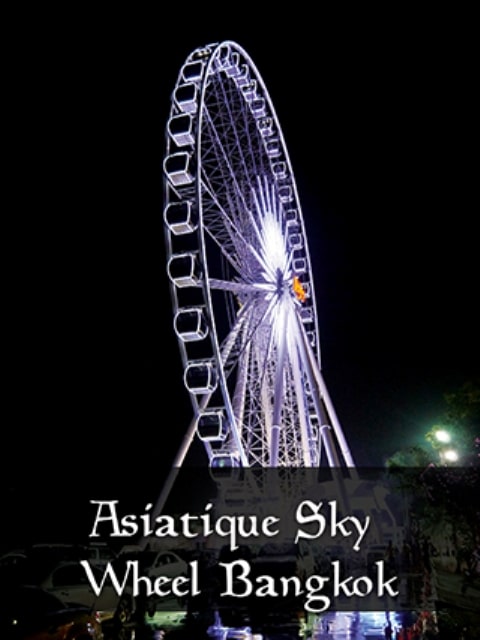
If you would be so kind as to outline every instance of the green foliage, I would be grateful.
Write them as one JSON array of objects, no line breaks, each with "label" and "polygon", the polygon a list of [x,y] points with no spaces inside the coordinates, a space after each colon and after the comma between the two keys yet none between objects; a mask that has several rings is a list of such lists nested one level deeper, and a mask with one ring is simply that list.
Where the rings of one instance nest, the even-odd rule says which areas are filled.
[{"label": "green foliage", "polygon": [[[432,533],[442,527],[450,527],[473,547],[475,541],[480,534],[478,507],[478,496],[480,491],[480,387],[479,381],[466,383],[456,390],[444,395],[446,408],[443,418],[426,433],[424,446],[410,446],[396,452],[386,460],[386,474],[396,480],[397,487],[401,487],[413,501],[417,517],[421,518],[423,531]],[[447,448],[455,449],[459,454],[459,463],[448,463],[443,456]],[[450,434],[450,442],[442,442],[436,435],[440,429]]]},{"label": "green foliage", "polygon": [[480,418],[480,380],[465,382],[460,388],[453,392],[447,393],[444,396],[446,407],[445,417],[447,422],[455,426],[460,426],[462,425],[468,429],[476,424],[478,427],[478,422]]}]

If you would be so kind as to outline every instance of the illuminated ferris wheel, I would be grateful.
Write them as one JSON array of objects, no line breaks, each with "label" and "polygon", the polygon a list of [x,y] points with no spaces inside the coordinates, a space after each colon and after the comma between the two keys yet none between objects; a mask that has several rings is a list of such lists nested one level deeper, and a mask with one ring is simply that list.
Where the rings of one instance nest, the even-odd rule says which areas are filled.
[{"label": "illuminated ferris wheel", "polygon": [[166,153],[164,161],[164,221],[174,326],[181,354],[184,383],[193,404],[193,418],[176,464],[180,464],[192,439],[197,436],[203,443],[211,467],[313,467],[322,465],[355,467],[321,373],[319,337],[313,281],[305,227],[295,181],[283,134],[266,86],[250,56],[236,42],[224,41],[193,50],[181,67],[172,95],[166,131]]}]

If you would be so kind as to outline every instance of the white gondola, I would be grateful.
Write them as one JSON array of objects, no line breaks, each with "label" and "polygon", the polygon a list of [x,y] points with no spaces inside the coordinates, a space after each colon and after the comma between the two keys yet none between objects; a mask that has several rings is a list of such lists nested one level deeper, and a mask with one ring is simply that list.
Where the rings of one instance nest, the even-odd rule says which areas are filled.
[{"label": "white gondola", "polygon": [[299,223],[299,221],[298,210],[294,208],[290,208],[285,211],[285,218],[287,227],[289,227],[300,224]]},{"label": "white gondola", "polygon": [[192,81],[197,82],[202,78],[204,64],[201,60],[185,64],[182,70],[182,75],[183,79],[187,82]]},{"label": "white gondola", "polygon": [[188,363],[184,373],[184,383],[187,390],[195,395],[199,395],[213,392],[217,386],[218,378],[214,362],[210,361],[193,361]]},{"label": "white gondola", "polygon": [[306,323],[313,322],[314,320],[314,316],[313,311],[311,307],[302,307],[299,312],[300,318],[302,322],[302,323]]},{"label": "white gondola", "polygon": [[194,144],[194,140],[193,119],[191,115],[187,113],[183,113],[172,117],[167,124],[169,134],[177,146],[181,147]]},{"label": "white gondola", "polygon": [[[272,172],[277,180],[281,180],[285,178],[287,175],[287,166],[285,162],[281,161],[282,162],[277,162],[272,164]],[[288,218],[286,215],[286,217],[288,223]]]},{"label": "white gondola", "polygon": [[242,88],[246,86],[250,83],[250,77],[248,65],[244,64],[239,68],[239,74],[235,77],[235,81],[238,87]]},{"label": "white gondola", "polygon": [[228,59],[230,54],[230,48],[228,45],[224,45],[219,48],[218,53],[214,60],[214,65],[215,69],[219,70],[223,70],[228,63]]},{"label": "white gondola", "polygon": [[272,135],[274,130],[274,125],[273,118],[269,117],[270,116],[265,116],[260,119],[258,123],[258,127],[261,134],[264,138],[266,138]]},{"label": "white gondola", "polygon": [[197,307],[190,307],[188,308],[180,309],[176,314],[174,318],[174,328],[177,335],[183,342],[190,342],[202,340],[208,335],[208,326],[205,317],[203,308]]},{"label": "white gondola", "polygon": [[164,169],[165,173],[173,187],[181,186],[191,184],[194,180],[194,173],[192,169],[192,157],[190,153],[186,152],[179,152],[166,157],[164,164]]},{"label": "white gondola", "polygon": [[268,140],[265,145],[266,151],[270,158],[271,157],[278,157],[281,153],[281,145],[279,140],[275,138],[275,139]]},{"label": "white gondola", "polygon": [[194,213],[191,201],[183,201],[181,202],[173,202],[168,204],[164,211],[164,220],[170,231],[176,236],[191,233],[197,229],[198,225],[198,218]]},{"label": "white gondola", "polygon": [[299,275],[306,272],[307,270],[307,262],[305,258],[297,258],[292,261],[292,267],[294,272],[298,275]]},{"label": "white gondola", "polygon": [[310,282],[303,282],[302,285],[303,290],[306,298],[310,298],[311,296],[311,286]]},{"label": "white gondola", "polygon": [[303,241],[303,236],[299,233],[293,233],[288,236],[288,248],[291,250],[296,250],[300,249],[304,246]]},{"label": "white gondola", "polygon": [[189,252],[186,253],[176,254],[172,255],[167,264],[167,272],[172,282],[179,288],[197,286],[201,283],[201,270],[197,254]]},{"label": "white gondola", "polygon": [[174,93],[174,100],[179,109],[184,112],[193,113],[197,112],[197,97],[198,91],[197,86],[193,83],[187,83],[178,86]]},{"label": "white gondola", "polygon": [[203,442],[220,443],[224,441],[228,432],[227,424],[223,409],[210,409],[200,413],[197,419],[197,432],[199,437]]},{"label": "white gondola", "polygon": [[[209,471],[212,478],[216,482],[221,481],[223,487],[226,487],[228,482],[232,484],[232,488],[237,485],[242,476],[241,462],[237,454],[227,451],[218,451],[211,455],[209,465]],[[231,495],[230,490],[228,495]]]},{"label": "white gondola", "polygon": [[210,465],[211,469],[223,469],[240,468],[240,461],[237,455],[233,453],[227,452],[219,452],[214,454],[210,460]]},{"label": "white gondola", "polygon": [[246,100],[250,102],[251,101],[257,96],[257,84],[256,80],[250,80],[250,82],[244,86],[243,85],[242,90]]},{"label": "white gondola", "polygon": [[285,185],[280,187],[278,193],[279,193],[279,197],[282,203],[284,204],[292,201],[293,199],[293,189],[291,185]]},{"label": "white gondola", "polygon": [[224,70],[227,75],[231,77],[237,76],[240,72],[239,67],[240,57],[237,52],[232,52],[229,56],[225,63]]},{"label": "white gondola", "polygon": [[251,101],[251,110],[254,116],[257,118],[265,116],[266,112],[266,104],[264,99],[262,98],[257,98]]}]

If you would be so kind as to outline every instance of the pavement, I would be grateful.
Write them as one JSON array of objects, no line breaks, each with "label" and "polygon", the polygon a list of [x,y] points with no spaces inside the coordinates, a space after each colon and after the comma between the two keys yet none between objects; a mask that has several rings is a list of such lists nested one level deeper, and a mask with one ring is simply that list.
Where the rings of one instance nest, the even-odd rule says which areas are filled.
[{"label": "pavement", "polygon": [[[213,628],[209,636],[213,640],[228,640],[232,639],[251,640],[298,640],[298,638],[308,638],[312,640],[385,640],[385,627],[389,620],[394,631],[402,626],[411,624],[415,621],[407,613],[363,612],[335,613],[331,612],[321,616],[312,616],[305,621],[296,632],[290,629],[280,627],[274,631],[270,631],[263,634],[248,634],[248,630],[235,629],[222,626],[220,621],[214,634]],[[157,640],[158,630],[163,628],[167,631],[165,638],[173,637],[194,640],[190,635],[182,635],[182,616],[177,613],[169,612],[157,612],[150,622],[153,634],[153,640]],[[164,638],[160,634],[158,638]]]},{"label": "pavement", "polygon": [[[280,625],[270,629],[262,628],[261,632],[249,632],[248,628],[232,627],[223,626],[222,620],[218,619],[218,624],[206,634],[203,631],[201,639],[192,637],[192,630],[187,630],[185,612],[177,611],[157,611],[148,621],[151,633],[148,640],[160,640],[164,637],[181,640],[268,640],[381,640],[387,639],[386,628],[389,621],[393,632],[392,637],[395,638],[395,632],[403,626],[408,627],[414,624],[417,617],[416,613],[375,611],[369,612],[327,612],[320,614],[306,614],[305,619],[296,620],[294,625],[290,624]],[[432,583],[432,596],[443,603],[461,611],[480,611],[480,582],[478,578],[474,580],[466,580],[464,575],[451,573],[437,568]],[[160,634],[162,629],[166,631],[165,635]]]}]

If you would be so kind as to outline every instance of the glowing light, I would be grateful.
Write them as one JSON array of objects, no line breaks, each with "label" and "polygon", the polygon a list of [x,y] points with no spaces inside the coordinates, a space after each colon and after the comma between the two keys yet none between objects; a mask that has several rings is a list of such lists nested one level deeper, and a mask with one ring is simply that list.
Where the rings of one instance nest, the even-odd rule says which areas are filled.
[{"label": "glowing light", "polygon": [[437,430],[435,433],[435,437],[439,442],[444,443],[448,443],[451,441],[451,437],[449,433],[445,430],[441,429],[443,430]]},{"label": "glowing light", "polygon": [[278,272],[284,273],[288,265],[289,257],[282,228],[282,211],[277,200],[274,184],[269,184],[266,178],[262,181],[258,176],[258,189],[252,191],[253,199],[257,213],[258,225],[256,231],[260,247],[258,257],[265,270],[264,276],[267,281],[276,281]]},{"label": "glowing light", "polygon": [[448,449],[443,452],[443,457],[445,461],[450,462],[457,462],[459,458],[458,452],[452,449]]},{"label": "glowing light", "polygon": [[285,249],[284,240],[280,226],[275,216],[269,212],[265,212],[261,231],[264,243],[264,251],[266,263],[271,266],[273,271],[278,269],[283,272],[285,268],[287,260],[287,255]]},{"label": "glowing light", "polygon": [[293,290],[298,300],[302,301],[300,302],[305,302],[306,298],[306,293],[298,277],[294,275],[293,282]]}]

